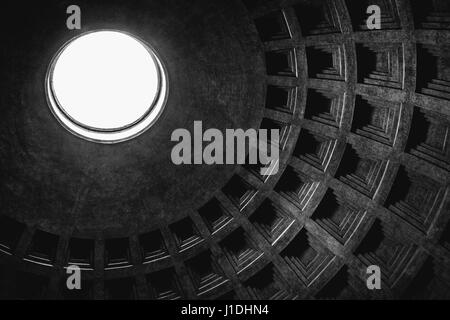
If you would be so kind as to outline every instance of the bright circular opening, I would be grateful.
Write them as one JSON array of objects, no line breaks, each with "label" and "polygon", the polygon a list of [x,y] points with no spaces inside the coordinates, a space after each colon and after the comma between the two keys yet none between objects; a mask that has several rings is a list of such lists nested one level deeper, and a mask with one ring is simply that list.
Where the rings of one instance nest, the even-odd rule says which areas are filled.
[{"label": "bright circular opening", "polygon": [[167,81],[163,66],[157,55],[147,44],[128,34],[116,31],[97,31],[80,36],[70,41],[61,49],[53,60],[47,78],[47,93],[51,110],[64,127],[80,137],[99,142],[110,143],[118,142],[130,139],[140,134],[150,127],[157,119],[163,109],[167,92]]}]

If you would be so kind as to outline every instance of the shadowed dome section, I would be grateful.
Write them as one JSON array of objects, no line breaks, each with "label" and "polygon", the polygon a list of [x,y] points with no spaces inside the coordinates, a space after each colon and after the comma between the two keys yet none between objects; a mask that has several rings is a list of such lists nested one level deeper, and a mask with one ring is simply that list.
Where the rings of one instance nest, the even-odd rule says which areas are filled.
[{"label": "shadowed dome section", "polygon": [[156,121],[163,109],[167,92],[167,80],[161,61],[150,47],[133,36],[117,31],[102,30],[82,35],[70,41],[58,52],[51,65],[47,78],[47,91],[49,104],[53,113],[63,126],[73,133],[86,139],[104,143],[110,143],[119,142],[130,139],[142,133]]},{"label": "shadowed dome section", "polygon": [[[46,29],[32,19],[36,12],[19,10],[9,23],[16,31],[1,38],[8,67],[0,79],[0,164],[0,296],[18,299],[237,299],[450,299],[450,76],[448,39],[450,30],[450,2],[446,0],[228,0],[119,1],[79,0],[81,6],[96,13],[85,15],[84,22],[91,30],[102,27],[131,30],[158,48],[169,73],[171,94],[163,115],[148,134],[114,146],[91,143],[65,133],[45,107],[45,94],[31,86],[42,86],[46,68],[36,75],[34,65],[45,64],[67,38],[57,32],[48,37],[53,21],[60,21],[60,7],[38,3],[37,12],[49,17]],[[173,166],[169,161],[171,146],[168,139],[175,128],[190,128],[195,118],[214,128],[252,128],[279,129],[281,133],[279,172],[271,176],[262,176],[258,165],[228,166]],[[81,266],[85,277],[80,291],[67,290],[64,268],[73,262]],[[382,12],[381,30],[369,31],[365,23],[368,5],[378,5]],[[367,290],[367,267],[374,265],[381,267],[382,290]],[[42,45],[55,44],[45,55],[35,54]],[[17,80],[16,69],[33,78]],[[24,29],[24,19],[32,24]]]}]

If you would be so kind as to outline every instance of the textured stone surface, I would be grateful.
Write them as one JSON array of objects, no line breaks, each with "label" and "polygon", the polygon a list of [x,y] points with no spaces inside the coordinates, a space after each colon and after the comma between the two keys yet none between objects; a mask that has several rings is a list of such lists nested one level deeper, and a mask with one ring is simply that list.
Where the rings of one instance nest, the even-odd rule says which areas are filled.
[{"label": "textured stone surface", "polygon": [[[166,112],[156,126],[138,139],[116,146],[102,146],[76,139],[57,124],[46,106],[43,84],[48,63],[61,45],[76,34],[64,29],[66,1],[53,1],[32,9],[10,8],[8,18],[1,21],[0,138],[0,296],[8,298],[24,298],[263,299],[345,299],[450,298],[450,243],[449,186],[450,74],[448,42],[450,38],[450,7],[447,0],[333,0],[321,1],[291,0],[197,1],[110,1],[107,6],[93,1],[82,2],[84,31],[102,28],[127,30],[150,42],[162,56],[169,72],[170,96]],[[191,128],[194,120],[202,120],[209,128],[278,128],[282,130],[280,173],[271,177],[261,177],[254,166],[230,167],[174,167],[170,161],[170,133],[177,127]],[[74,296],[64,289],[64,267],[70,262],[85,266],[85,289]],[[364,24],[366,6],[377,3],[383,11],[382,30],[368,31]],[[367,266],[375,264],[383,269],[383,291],[368,291],[365,285]]]}]

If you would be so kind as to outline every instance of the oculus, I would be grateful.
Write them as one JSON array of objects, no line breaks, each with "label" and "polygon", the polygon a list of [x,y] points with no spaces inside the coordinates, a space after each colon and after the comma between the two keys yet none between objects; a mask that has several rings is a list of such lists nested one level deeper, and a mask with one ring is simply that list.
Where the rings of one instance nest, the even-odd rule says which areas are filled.
[{"label": "oculus", "polygon": [[46,82],[46,92],[49,106],[54,116],[66,129],[77,136],[93,142],[111,144],[129,140],[143,133],[155,123],[163,111],[168,93],[168,85],[166,72],[161,60],[149,45],[135,37],[123,32],[106,30],[101,30],[84,34],[69,41],[60,49],[53,59],[47,73]]}]

